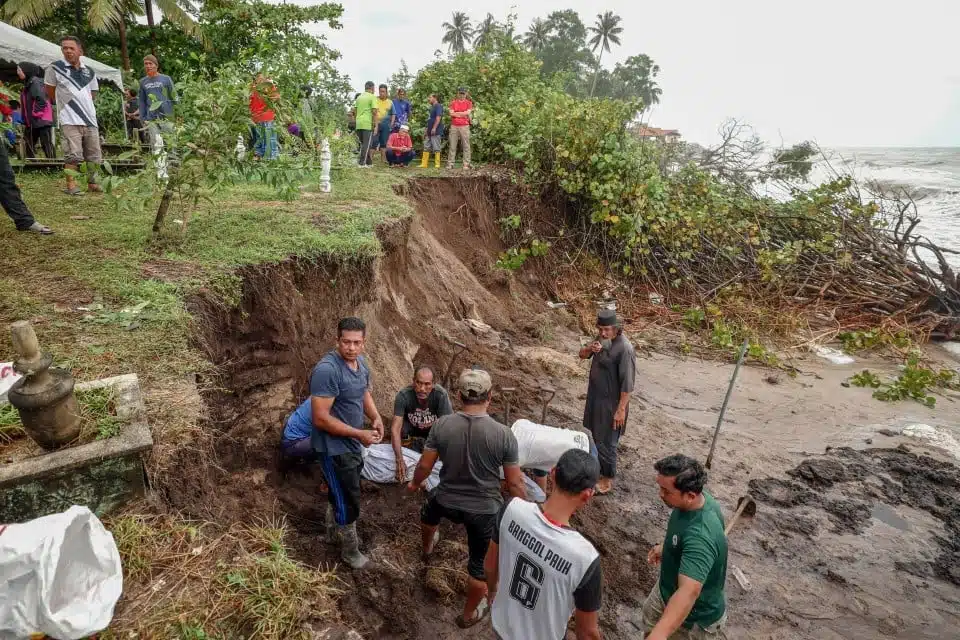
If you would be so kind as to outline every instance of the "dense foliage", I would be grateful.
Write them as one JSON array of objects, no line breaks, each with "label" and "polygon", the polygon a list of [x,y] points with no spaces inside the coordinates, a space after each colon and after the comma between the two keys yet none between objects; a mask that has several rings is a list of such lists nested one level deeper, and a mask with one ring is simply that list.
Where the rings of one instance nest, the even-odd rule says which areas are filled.
[{"label": "dense foliage", "polygon": [[456,56],[469,50],[470,43],[475,51],[495,51],[505,45],[521,45],[540,62],[540,73],[543,80],[562,87],[566,92],[579,97],[596,96],[630,100],[639,99],[642,106],[647,107],[658,103],[661,92],[656,80],[661,68],[646,54],[633,55],[609,70],[601,65],[603,53],[611,51],[610,45],[620,46],[621,18],[609,11],[597,15],[595,24],[587,27],[575,9],[555,10],[544,17],[535,18],[525,33],[516,34],[515,15],[510,15],[500,22],[490,13],[476,25],[465,13],[455,11],[451,20],[443,23],[443,43],[451,54]]},{"label": "dense foliage", "polygon": [[547,90],[547,86],[541,81],[539,70],[540,64],[531,53],[512,43],[504,43],[498,50],[469,51],[447,60],[439,60],[422,69],[417,75],[409,91],[414,110],[411,126],[412,132],[416,137],[422,136],[429,111],[428,96],[436,93],[441,102],[448,105],[461,85],[466,87],[474,104],[473,130],[471,139],[474,155],[479,160],[497,160],[496,147],[502,144],[500,140],[491,139],[487,134],[488,120],[508,111],[512,97],[523,91]]},{"label": "dense foliage", "polygon": [[909,208],[886,209],[883,201],[864,197],[849,178],[840,178],[814,188],[797,189],[784,201],[759,195],[758,184],[776,181],[783,186],[798,182],[809,173],[815,148],[807,143],[774,152],[771,159],[755,164],[764,146],[752,145],[745,151],[732,136],[724,149],[684,158],[683,146],[641,141],[631,133],[632,118],[643,107],[639,101],[575,98],[557,83],[543,82],[531,53],[504,39],[497,47],[481,48],[426,67],[413,84],[418,103],[432,90],[449,91],[458,84],[468,85],[478,106],[474,130],[486,160],[515,167],[535,193],[559,198],[567,204],[566,218],[539,222],[520,210],[502,220],[504,232],[515,244],[501,258],[501,267],[518,268],[529,258],[546,255],[554,244],[569,243],[603,260],[609,267],[672,298],[698,302],[729,296],[771,303],[831,301],[857,313],[889,314],[908,312],[936,324],[941,313],[960,308],[957,278],[949,268],[937,273],[916,256],[916,250],[930,245],[910,233],[915,229]]}]

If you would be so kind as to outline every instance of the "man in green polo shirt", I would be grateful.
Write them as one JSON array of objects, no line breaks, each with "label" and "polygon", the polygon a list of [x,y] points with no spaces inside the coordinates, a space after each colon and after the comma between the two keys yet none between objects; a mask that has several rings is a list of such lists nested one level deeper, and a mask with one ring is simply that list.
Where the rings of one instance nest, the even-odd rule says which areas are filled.
[{"label": "man in green polo shirt", "polygon": [[364,92],[358,96],[355,102],[355,113],[356,131],[360,141],[360,151],[357,164],[363,169],[372,165],[372,161],[370,152],[372,144],[372,135],[374,127],[374,123],[378,122],[378,113],[376,99],[373,93],[375,85],[373,81],[366,81]]},{"label": "man in green polo shirt", "polygon": [[659,579],[643,605],[642,618],[647,640],[711,640],[725,638],[726,606],[724,589],[727,563],[727,545],[721,508],[712,496],[703,490],[707,475],[703,465],[693,458],[678,454],[658,461],[655,465],[661,500],[673,509],[668,524],[664,542],[655,546],[648,554],[650,564],[660,564]]}]

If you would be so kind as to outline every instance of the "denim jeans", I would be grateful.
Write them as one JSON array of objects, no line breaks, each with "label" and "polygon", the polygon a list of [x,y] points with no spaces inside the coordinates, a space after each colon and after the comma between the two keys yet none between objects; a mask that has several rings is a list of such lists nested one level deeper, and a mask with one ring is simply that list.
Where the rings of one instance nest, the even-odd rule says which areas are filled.
[{"label": "denim jeans", "polygon": [[277,158],[279,154],[277,135],[273,121],[269,122],[258,123],[254,125],[254,155],[260,158],[271,159]]}]

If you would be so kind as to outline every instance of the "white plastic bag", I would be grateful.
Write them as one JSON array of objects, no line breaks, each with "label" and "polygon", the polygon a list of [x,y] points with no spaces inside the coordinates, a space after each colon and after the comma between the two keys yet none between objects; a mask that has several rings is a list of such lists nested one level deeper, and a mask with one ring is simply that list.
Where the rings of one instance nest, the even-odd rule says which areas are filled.
[{"label": "white plastic bag", "polygon": [[5,397],[8,391],[21,376],[13,370],[13,362],[0,362],[0,398]]},{"label": "white plastic bag", "polygon": [[35,519],[23,524],[0,525],[0,640],[26,638],[35,633],[42,633],[60,640],[74,640],[86,637],[107,628],[112,618],[114,607],[122,591],[122,573],[120,557],[113,537],[87,507],[73,506],[65,512]]},{"label": "white plastic bag", "polygon": [[548,471],[554,467],[562,454],[571,449],[579,449],[589,452],[590,448],[589,438],[586,433],[577,430],[565,429],[538,424],[525,419],[515,421],[511,429],[518,442],[519,461],[521,468]]}]

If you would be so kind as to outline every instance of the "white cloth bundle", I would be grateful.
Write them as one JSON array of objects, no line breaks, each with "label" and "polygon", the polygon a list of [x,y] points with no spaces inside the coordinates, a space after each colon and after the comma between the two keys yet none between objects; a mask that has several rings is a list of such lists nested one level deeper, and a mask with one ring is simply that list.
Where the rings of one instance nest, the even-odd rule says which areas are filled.
[{"label": "white cloth bundle", "polygon": [[519,419],[510,428],[518,442],[519,463],[522,468],[548,471],[554,467],[562,454],[571,449],[579,449],[590,452],[590,444],[588,434],[575,430],[565,429],[538,424],[525,419]]},{"label": "white cloth bundle", "polygon": [[[388,443],[372,445],[363,449],[364,465],[361,476],[369,481],[384,484],[396,483],[396,464],[392,445]],[[406,478],[408,482],[412,479],[422,454],[402,446],[401,450],[407,470]],[[545,496],[540,488],[529,478],[524,476],[529,498],[537,502],[545,501]],[[443,464],[438,461],[426,481],[426,490],[432,490],[439,485],[439,474]]]}]

